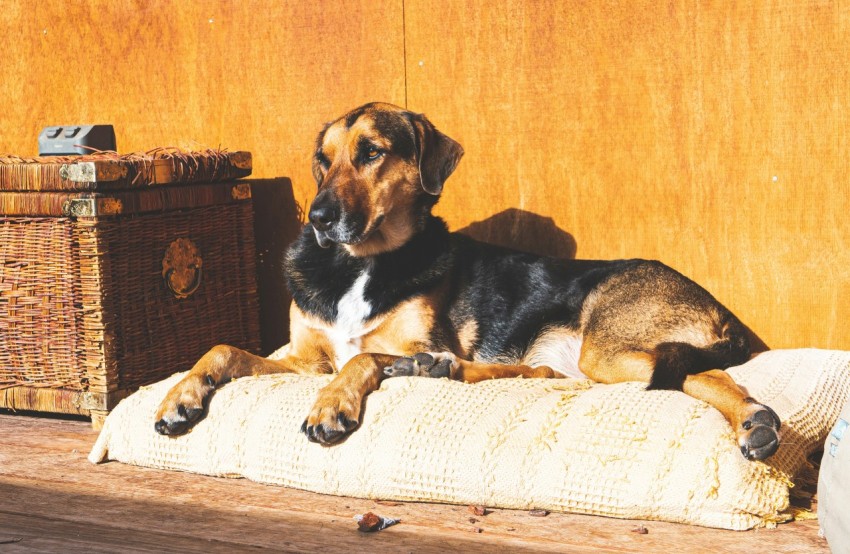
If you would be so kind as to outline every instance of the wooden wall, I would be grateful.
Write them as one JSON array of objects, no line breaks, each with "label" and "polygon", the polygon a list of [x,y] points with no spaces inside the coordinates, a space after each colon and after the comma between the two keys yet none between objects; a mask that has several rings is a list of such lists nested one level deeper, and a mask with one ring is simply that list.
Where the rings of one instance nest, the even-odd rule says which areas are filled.
[{"label": "wooden wall", "polygon": [[225,1],[164,1],[94,0],[83,2],[9,0],[0,5],[0,32],[5,39],[0,86],[0,152],[35,154],[36,135],[43,126],[68,122],[115,123],[120,151],[170,144],[248,149],[255,154],[255,176],[291,178],[294,199],[306,205],[316,190],[308,169],[313,137],[322,123],[367,100],[386,100],[428,114],[438,127],[464,144],[466,155],[437,208],[452,226],[492,240],[517,242],[539,250],[587,258],[644,257],[660,259],[701,282],[734,311],[772,348],[811,346],[850,349],[850,225],[846,220],[850,207],[850,117],[850,7],[835,1],[713,2],[585,2],[417,0]]}]

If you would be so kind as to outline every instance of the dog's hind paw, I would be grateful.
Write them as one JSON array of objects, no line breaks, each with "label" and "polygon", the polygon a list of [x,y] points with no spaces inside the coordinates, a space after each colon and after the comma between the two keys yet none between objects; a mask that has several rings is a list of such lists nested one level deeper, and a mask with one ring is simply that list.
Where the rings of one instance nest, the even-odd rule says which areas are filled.
[{"label": "dog's hind paw", "polygon": [[453,370],[458,367],[457,359],[453,354],[445,352],[446,353],[418,353],[412,356],[399,358],[390,366],[384,368],[384,374],[389,377],[406,376],[417,376],[437,378],[446,377],[452,378]]},{"label": "dog's hind paw", "polygon": [[780,443],[779,431],[781,424],[779,417],[771,408],[754,400],[749,399],[750,407],[742,422],[738,434],[738,441],[742,454],[749,460],[764,460],[773,455],[779,447]]}]

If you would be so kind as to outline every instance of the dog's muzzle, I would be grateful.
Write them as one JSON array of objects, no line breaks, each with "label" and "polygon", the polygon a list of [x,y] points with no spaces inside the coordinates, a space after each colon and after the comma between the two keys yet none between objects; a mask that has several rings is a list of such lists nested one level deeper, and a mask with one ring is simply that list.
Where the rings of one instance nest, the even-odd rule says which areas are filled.
[{"label": "dog's muzzle", "polygon": [[332,243],[353,244],[362,241],[366,218],[361,214],[345,212],[337,198],[333,195],[322,192],[316,198],[312,204],[308,216],[313,228],[318,244],[323,248],[329,247]]},{"label": "dog's muzzle", "polygon": [[315,229],[324,232],[328,231],[333,225],[339,221],[339,212],[337,208],[332,206],[322,206],[318,207],[313,207],[309,214],[309,218]]},{"label": "dog's muzzle", "polygon": [[333,234],[334,228],[340,222],[340,208],[337,199],[326,191],[322,191],[317,195],[312,204],[308,216],[314,230],[317,241],[322,248],[327,248],[334,240]]},{"label": "dog's muzzle", "polygon": [[333,206],[314,206],[310,208],[309,219],[313,226],[314,231],[318,244],[323,248],[328,248],[333,241],[329,235],[329,231],[339,222],[339,210]]}]

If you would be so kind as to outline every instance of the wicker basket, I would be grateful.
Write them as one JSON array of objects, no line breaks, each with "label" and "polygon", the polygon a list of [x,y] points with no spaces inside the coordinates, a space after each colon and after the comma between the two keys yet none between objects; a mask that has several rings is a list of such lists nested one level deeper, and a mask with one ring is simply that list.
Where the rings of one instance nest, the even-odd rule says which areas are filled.
[{"label": "wicker basket", "polygon": [[260,350],[252,210],[249,185],[233,180],[251,173],[251,154],[213,151],[190,153],[160,150],[144,154],[123,156],[104,154],[71,158],[0,158],[0,408],[90,415],[96,425],[117,402],[136,388],[188,368],[211,346],[223,342],[254,351]]}]

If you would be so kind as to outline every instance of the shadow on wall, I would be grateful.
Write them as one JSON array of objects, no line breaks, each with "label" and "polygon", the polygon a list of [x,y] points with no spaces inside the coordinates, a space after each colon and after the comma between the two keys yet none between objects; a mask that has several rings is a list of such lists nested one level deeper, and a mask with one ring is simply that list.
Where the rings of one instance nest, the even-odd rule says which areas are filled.
[{"label": "shadow on wall", "polygon": [[302,226],[302,208],[294,199],[291,179],[284,177],[269,179],[251,179],[254,214],[254,224],[257,258],[257,281],[260,312],[261,346],[263,355],[267,355],[289,342],[289,307],[291,300],[284,277],[283,262],[287,248],[297,237]]},{"label": "shadow on wall", "polygon": [[482,221],[473,223],[458,231],[477,240],[513,249],[534,253],[540,255],[571,259],[575,258],[577,247],[575,239],[571,234],[559,228],[552,218],[519,209],[511,208],[494,215]]}]

